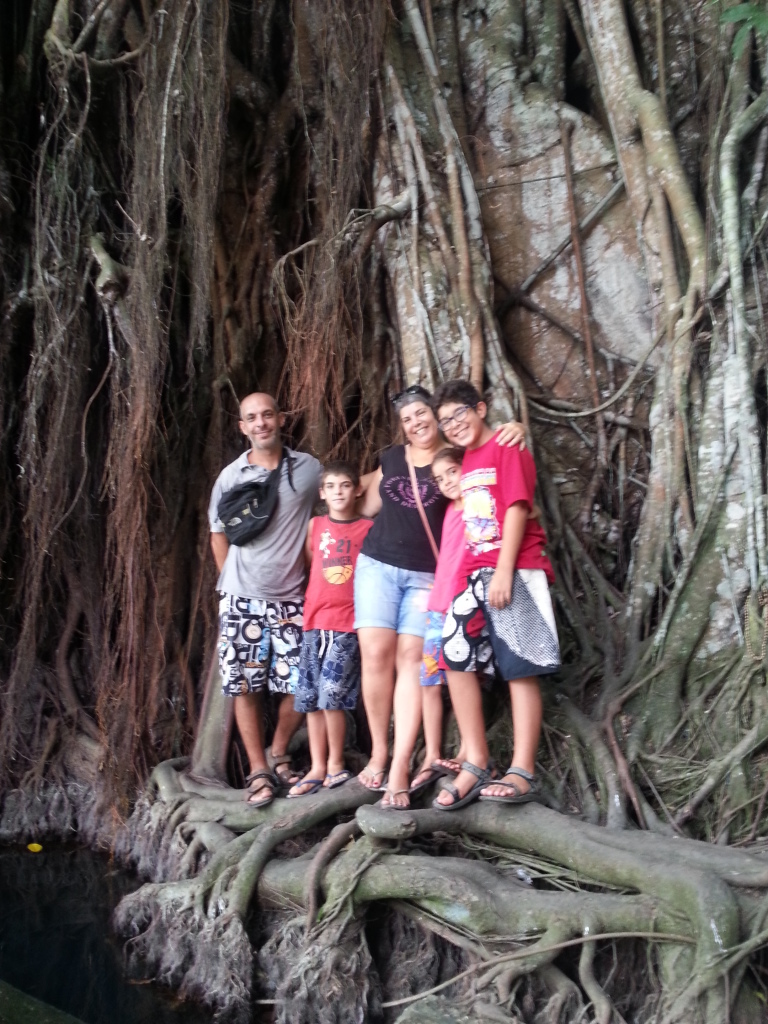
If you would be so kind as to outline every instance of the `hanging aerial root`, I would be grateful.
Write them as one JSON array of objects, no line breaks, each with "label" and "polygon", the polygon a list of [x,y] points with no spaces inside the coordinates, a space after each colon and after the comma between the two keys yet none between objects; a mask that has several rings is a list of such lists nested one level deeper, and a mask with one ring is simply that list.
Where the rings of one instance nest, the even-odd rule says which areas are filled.
[{"label": "hanging aerial root", "polygon": [[121,901],[115,913],[113,923],[118,934],[128,938],[124,951],[128,972],[132,977],[149,978],[177,990],[181,996],[199,1001],[214,1011],[216,1020],[233,1024],[245,1024],[251,1020],[250,1000],[252,981],[252,951],[242,920],[230,914],[226,919],[212,919],[205,913],[200,885],[193,881],[147,886]]},{"label": "hanging aerial root", "polygon": [[189,881],[146,884],[119,902],[113,917],[113,926],[118,934],[126,938],[125,955],[129,971],[134,977],[149,978],[179,990],[181,995],[199,1000],[215,1011],[217,1019],[238,1024],[249,1021],[252,978],[252,957],[250,944],[241,917],[227,911],[226,891],[220,883],[231,878],[237,864],[254,842],[258,830],[253,830],[233,840],[215,856],[199,877]]},{"label": "hanging aerial root", "polygon": [[582,948],[579,963],[579,979],[587,995],[592,1002],[595,1015],[596,1024],[610,1024],[614,1009],[612,1002],[598,982],[595,976],[593,967],[596,948],[596,942],[585,942]]},{"label": "hanging aerial root", "polygon": [[266,977],[267,987],[276,1000],[276,1024],[340,1024],[378,1018],[381,1000],[379,979],[373,963],[364,930],[364,914],[350,912],[339,917],[306,942],[304,917],[287,922],[259,952],[258,962]]}]

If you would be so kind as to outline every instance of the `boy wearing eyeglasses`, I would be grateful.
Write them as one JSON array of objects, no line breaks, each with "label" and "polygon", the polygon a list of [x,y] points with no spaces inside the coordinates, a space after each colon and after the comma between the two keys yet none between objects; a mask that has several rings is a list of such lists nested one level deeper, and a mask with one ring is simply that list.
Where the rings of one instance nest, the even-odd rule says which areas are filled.
[{"label": "boy wearing eyeglasses", "polygon": [[[471,383],[460,380],[443,383],[433,396],[440,429],[449,442],[465,449],[461,482],[466,545],[462,557],[461,577],[466,586],[453,600],[444,622],[442,655],[447,669],[448,686],[467,759],[452,783],[447,783],[432,805],[441,810],[452,811],[478,798],[506,803],[524,803],[536,795],[535,762],[543,712],[538,677],[556,672],[560,664],[559,646],[548,584],[554,580],[551,564],[543,549],[547,539],[537,519],[529,517],[534,505],[536,469],[529,451],[500,446],[486,420],[487,406]],[[468,628],[480,610],[484,614],[496,664],[509,685],[513,718],[514,750],[512,762],[501,780],[491,782],[480,687],[477,674],[478,652],[483,639]]]}]

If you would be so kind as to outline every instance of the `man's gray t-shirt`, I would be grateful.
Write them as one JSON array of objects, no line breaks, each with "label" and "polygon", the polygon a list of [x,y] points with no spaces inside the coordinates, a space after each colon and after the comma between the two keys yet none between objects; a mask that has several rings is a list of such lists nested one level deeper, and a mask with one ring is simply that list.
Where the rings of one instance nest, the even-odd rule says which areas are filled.
[{"label": "man's gray t-shirt", "polygon": [[[316,501],[321,480],[321,464],[313,456],[285,449],[291,460],[292,489],[288,474],[288,458],[283,460],[276,512],[264,532],[254,540],[242,546],[230,545],[223,569],[218,579],[217,590],[231,595],[274,601],[302,600],[305,587],[305,564],[303,552],[309,518]],[[218,505],[224,493],[241,484],[267,478],[269,470],[249,463],[247,451],[223,469],[214,485],[209,506],[209,520],[211,533],[224,533],[224,525],[218,517]]]}]

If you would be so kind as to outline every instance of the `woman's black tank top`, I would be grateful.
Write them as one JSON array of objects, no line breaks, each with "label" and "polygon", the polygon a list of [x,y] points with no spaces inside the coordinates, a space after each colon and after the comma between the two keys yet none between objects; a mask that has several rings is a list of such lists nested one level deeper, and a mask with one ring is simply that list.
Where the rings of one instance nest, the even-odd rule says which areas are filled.
[{"label": "woman's black tank top", "polygon": [[[435,560],[414,498],[403,446],[397,445],[385,450],[380,459],[383,476],[380,486],[382,507],[363,543],[362,553],[387,564],[412,571],[435,572]],[[440,492],[432,476],[431,466],[415,468],[421,500],[436,543],[440,545],[443,520],[449,501]]]}]

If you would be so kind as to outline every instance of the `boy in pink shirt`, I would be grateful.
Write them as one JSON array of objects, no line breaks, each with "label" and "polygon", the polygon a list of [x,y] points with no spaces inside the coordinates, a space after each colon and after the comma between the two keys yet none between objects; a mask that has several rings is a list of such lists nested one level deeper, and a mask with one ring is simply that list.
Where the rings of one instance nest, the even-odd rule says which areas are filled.
[{"label": "boy in pink shirt", "polygon": [[[453,783],[446,785],[433,804],[441,810],[454,810],[477,798],[517,804],[531,799],[535,792],[535,757],[541,729],[542,705],[538,677],[556,672],[560,665],[559,648],[548,584],[553,578],[552,567],[543,549],[547,537],[536,519],[528,517],[533,508],[536,472],[530,452],[500,447],[485,420],[487,408],[476,389],[466,380],[443,383],[434,396],[440,429],[450,442],[465,448],[461,482],[466,543],[461,564],[462,590],[454,597],[444,623],[442,655],[446,665],[449,688],[467,760]],[[488,769],[488,752],[478,676],[482,638],[472,629],[479,611],[484,614],[495,659],[510,688],[514,733],[514,760],[500,782],[491,781]]]}]

